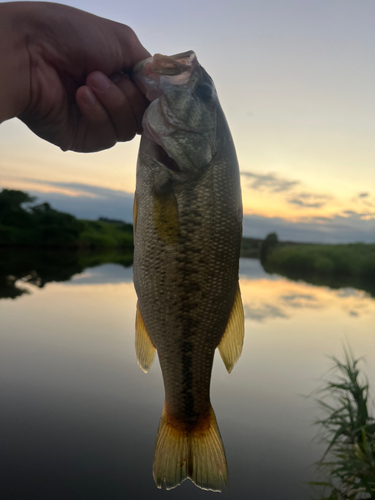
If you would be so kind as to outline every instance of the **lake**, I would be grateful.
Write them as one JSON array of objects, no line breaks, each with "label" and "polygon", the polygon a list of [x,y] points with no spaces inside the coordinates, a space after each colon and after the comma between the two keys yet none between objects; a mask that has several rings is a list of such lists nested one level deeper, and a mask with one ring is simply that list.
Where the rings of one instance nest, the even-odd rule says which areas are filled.
[{"label": "lake", "polygon": [[[101,263],[101,258],[71,263],[68,258],[47,257],[55,264],[54,271],[31,272],[32,266],[15,265],[11,276],[1,277],[0,310],[0,463],[0,489],[2,498],[9,500],[43,499],[54,500],[116,500],[143,498],[198,499],[219,494],[199,490],[189,481],[169,492],[157,490],[152,477],[153,449],[164,400],[163,384],[158,360],[145,375],[137,365],[134,350],[134,326],[136,298],[132,282],[131,258],[125,264]],[[320,386],[333,362],[326,355],[342,356],[344,343],[349,343],[356,356],[365,355],[365,370],[375,397],[375,299],[363,291],[352,288],[332,289],[265,273],[257,259],[240,259],[241,288],[246,318],[244,351],[232,374],[228,376],[218,352],[215,357],[211,394],[213,406],[226,450],[229,470],[229,488],[221,496],[233,499],[292,500],[308,499],[311,492],[303,482],[320,479],[313,464],[321,457],[325,447],[315,438],[319,430],[312,424],[320,414],[314,399],[304,397]],[[38,264],[41,270],[48,259],[43,257]],[[14,262],[14,252],[6,255]]]}]

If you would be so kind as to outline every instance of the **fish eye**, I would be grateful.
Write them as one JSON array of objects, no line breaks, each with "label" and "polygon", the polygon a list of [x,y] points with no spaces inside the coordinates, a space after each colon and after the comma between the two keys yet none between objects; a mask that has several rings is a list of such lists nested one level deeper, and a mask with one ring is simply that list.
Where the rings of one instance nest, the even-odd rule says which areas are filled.
[{"label": "fish eye", "polygon": [[196,89],[196,93],[199,98],[206,102],[208,102],[212,99],[213,95],[212,87],[207,84],[200,84]]}]

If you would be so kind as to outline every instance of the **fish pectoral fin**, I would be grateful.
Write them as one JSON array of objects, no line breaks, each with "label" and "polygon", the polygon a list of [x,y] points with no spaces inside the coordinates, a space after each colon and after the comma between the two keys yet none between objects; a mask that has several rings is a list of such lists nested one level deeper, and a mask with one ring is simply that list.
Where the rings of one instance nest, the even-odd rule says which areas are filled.
[{"label": "fish pectoral fin", "polygon": [[244,336],[244,315],[240,289],[238,284],[236,296],[225,332],[224,333],[218,346],[219,352],[229,374],[237,362],[242,352]]},{"label": "fish pectoral fin", "polygon": [[148,372],[153,362],[155,355],[156,350],[148,334],[140,311],[138,303],[137,302],[136,319],[136,329],[135,346],[137,361],[142,370],[146,373]]},{"label": "fish pectoral fin", "polygon": [[167,185],[164,193],[153,194],[153,204],[152,213],[154,226],[161,241],[164,243],[173,245],[178,243],[179,239],[180,229],[179,214],[177,200],[175,195],[171,187]]},{"label": "fish pectoral fin", "polygon": [[138,202],[137,195],[136,191],[134,195],[133,212],[133,240],[135,240],[136,227],[137,223],[138,207]]},{"label": "fish pectoral fin", "polygon": [[156,441],[153,465],[153,474],[156,485],[160,489],[165,485],[167,490],[175,488],[188,478],[197,486],[205,490],[222,491],[227,485],[228,472],[224,448],[213,410],[210,406],[209,414],[201,419],[195,427],[188,429],[174,425],[169,421],[167,412],[164,406]]}]

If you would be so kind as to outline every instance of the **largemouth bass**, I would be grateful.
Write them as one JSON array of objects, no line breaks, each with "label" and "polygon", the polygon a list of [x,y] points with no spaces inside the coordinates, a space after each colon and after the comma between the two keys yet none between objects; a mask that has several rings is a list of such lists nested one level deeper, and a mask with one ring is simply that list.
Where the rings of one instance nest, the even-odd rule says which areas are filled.
[{"label": "largemouth bass", "polygon": [[157,350],[164,379],[165,401],[155,446],[153,474],[158,487],[174,488],[187,478],[203,489],[219,491],[227,484],[227,467],[224,449],[210,400],[210,381],[215,350],[217,346],[229,373],[241,354],[244,331],[243,309],[238,281],[239,258],[242,228],[242,205],[238,164],[233,141],[212,80],[198,62],[194,51],[168,57],[157,54],[134,67],[133,79],[151,102],[144,116],[141,142],[138,159],[134,214],[135,241],[134,264],[134,283],[138,298],[136,321],[136,351],[138,363],[145,372],[149,370]]}]

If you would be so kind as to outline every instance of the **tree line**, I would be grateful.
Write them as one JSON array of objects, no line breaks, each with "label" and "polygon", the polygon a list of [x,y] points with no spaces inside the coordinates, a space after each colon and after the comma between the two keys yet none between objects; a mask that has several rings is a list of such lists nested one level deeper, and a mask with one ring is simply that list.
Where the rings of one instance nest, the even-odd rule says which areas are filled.
[{"label": "tree line", "polygon": [[81,220],[70,214],[53,209],[49,203],[36,203],[36,199],[24,191],[4,189],[0,192],[0,246],[45,246],[68,247],[133,247],[133,225],[120,221],[112,221],[102,218],[97,221]]}]

